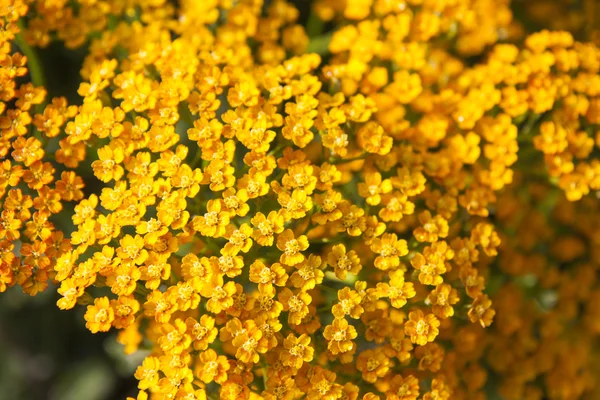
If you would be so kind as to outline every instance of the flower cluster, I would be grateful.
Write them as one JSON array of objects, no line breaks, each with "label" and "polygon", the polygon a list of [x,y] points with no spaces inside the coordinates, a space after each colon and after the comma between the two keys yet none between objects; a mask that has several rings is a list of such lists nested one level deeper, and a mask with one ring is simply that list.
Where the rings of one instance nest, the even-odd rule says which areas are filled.
[{"label": "flower cluster", "polygon": [[[126,353],[147,349],[148,355],[136,371],[141,399],[365,399],[412,400],[481,399],[493,389],[508,399],[574,399],[594,392],[591,354],[599,336],[600,285],[595,276],[600,267],[600,203],[594,197],[600,190],[600,49],[591,42],[577,42],[569,31],[542,31],[525,36],[507,1],[477,0],[317,0],[308,26],[301,25],[299,11],[286,0],[182,0],[176,6],[164,0],[13,1],[1,6],[0,90],[0,292],[18,284],[31,296],[56,283],[61,310],[86,305],[85,324],[92,333],[116,330]],[[78,92],[82,104],[70,106],[63,97],[47,100],[40,63],[32,46],[45,46],[55,38],[70,48],[88,44]]]}]

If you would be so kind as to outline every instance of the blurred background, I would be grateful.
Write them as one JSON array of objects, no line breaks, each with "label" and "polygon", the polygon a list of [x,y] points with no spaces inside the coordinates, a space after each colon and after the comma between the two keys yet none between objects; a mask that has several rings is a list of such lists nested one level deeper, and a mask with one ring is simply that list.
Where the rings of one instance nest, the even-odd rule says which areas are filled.
[{"label": "blurred background", "polygon": [[0,400],[102,400],[125,399],[127,395],[136,395],[137,382],[133,376],[135,369],[145,355],[142,351],[130,356],[125,356],[121,345],[115,341],[116,333],[92,334],[85,328],[83,316],[86,307],[78,307],[68,312],[59,310],[56,306],[57,295],[55,287],[49,287],[46,291],[34,297],[23,294],[19,288],[10,289],[0,295]]}]

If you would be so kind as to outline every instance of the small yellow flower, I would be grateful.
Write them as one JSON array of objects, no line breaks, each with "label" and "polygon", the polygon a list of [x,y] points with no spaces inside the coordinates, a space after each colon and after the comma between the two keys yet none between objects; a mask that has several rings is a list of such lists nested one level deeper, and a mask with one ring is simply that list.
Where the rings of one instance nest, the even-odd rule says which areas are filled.
[{"label": "small yellow flower", "polygon": [[228,374],[228,370],[231,368],[225,356],[219,355],[212,349],[208,349],[207,351],[201,353],[198,357],[197,366],[195,374],[199,379],[205,383],[216,382],[221,384],[227,380]]},{"label": "small yellow flower", "polygon": [[277,236],[277,249],[283,252],[280,257],[280,263],[290,266],[294,266],[304,261],[305,257],[301,252],[305,250],[310,246],[306,236],[302,235],[297,238],[296,239],[294,233],[289,229],[287,229]]},{"label": "small yellow flower", "polygon": [[356,338],[358,334],[354,326],[348,324],[347,320],[342,318],[343,319],[336,318],[330,325],[326,326],[323,335],[328,342],[328,349],[332,354],[336,354],[348,352],[354,349],[356,345],[352,340]]},{"label": "small yellow flower", "polygon": [[382,270],[396,269],[400,264],[400,257],[404,256],[408,254],[408,249],[406,240],[402,239],[398,239],[396,234],[390,233],[386,233],[380,238],[375,238],[371,245],[371,250],[379,255],[375,260],[375,267]]},{"label": "small yellow flower", "polygon": [[310,346],[311,338],[305,334],[303,334],[299,337],[295,337],[293,334],[289,334],[283,341],[283,346],[287,351],[282,354],[282,361],[284,365],[298,369],[302,367],[303,363],[312,361],[313,357],[314,349]]},{"label": "small yellow flower", "polygon": [[109,330],[114,319],[114,311],[110,304],[109,300],[106,296],[95,299],[95,300],[93,305],[88,306],[84,317],[86,321],[86,326],[92,333],[105,332]]},{"label": "small yellow flower", "polygon": [[420,309],[409,313],[409,320],[405,323],[404,328],[406,334],[410,336],[412,342],[421,346],[433,341],[440,331],[438,329],[440,325],[439,320],[432,314],[425,315]]},{"label": "small yellow flower", "polygon": [[487,295],[480,295],[474,300],[468,313],[469,319],[473,322],[479,322],[480,325],[485,328],[491,324],[496,312],[491,307],[492,302]]},{"label": "small yellow flower", "polygon": [[207,212],[202,216],[198,216],[193,218],[192,222],[195,230],[200,232],[202,235],[212,237],[220,237],[224,235],[230,220],[228,212],[222,210],[221,203],[215,200],[209,200],[207,206]]},{"label": "small yellow flower", "polygon": [[384,377],[390,369],[390,361],[381,350],[373,350],[369,349],[362,352],[357,356],[356,365],[357,370],[361,371],[363,380],[370,383],[375,383],[379,379]]}]

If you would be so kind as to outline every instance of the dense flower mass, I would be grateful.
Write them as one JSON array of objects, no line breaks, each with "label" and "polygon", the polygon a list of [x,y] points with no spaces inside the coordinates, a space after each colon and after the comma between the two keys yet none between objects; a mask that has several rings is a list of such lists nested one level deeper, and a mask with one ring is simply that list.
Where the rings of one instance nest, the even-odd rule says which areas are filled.
[{"label": "dense flower mass", "polygon": [[[597,398],[600,296],[600,49],[593,39],[577,41],[566,22],[561,30],[530,33],[513,15],[509,0],[316,0],[308,23],[301,23],[299,11],[286,0],[76,0],[10,0],[0,2],[0,292],[18,284],[30,296],[56,285],[62,310],[86,305],[85,323],[92,333],[116,330],[126,353],[145,350],[149,353],[136,372],[140,399],[350,399],[427,400],[503,398],[531,400]],[[35,50],[56,41],[86,50],[76,106],[62,97],[47,98],[43,72]],[[543,22],[543,2],[529,12]]]}]

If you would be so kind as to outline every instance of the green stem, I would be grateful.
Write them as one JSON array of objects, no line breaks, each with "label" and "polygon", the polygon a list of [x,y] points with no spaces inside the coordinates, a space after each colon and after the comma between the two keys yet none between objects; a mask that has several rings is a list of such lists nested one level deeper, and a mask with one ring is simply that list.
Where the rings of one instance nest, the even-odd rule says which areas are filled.
[{"label": "green stem", "polygon": [[337,297],[338,293],[339,290],[335,288],[328,286],[322,283],[323,284],[318,285],[318,288],[324,290],[333,294]]},{"label": "green stem", "polygon": [[268,389],[267,384],[267,365],[263,360],[261,367],[263,374],[262,373],[263,383],[263,389],[266,390]]},{"label": "green stem", "polygon": [[312,38],[309,44],[307,49],[307,53],[316,53],[320,55],[325,55],[329,53],[329,44],[332,37],[332,33],[327,33]]},{"label": "green stem", "polygon": [[339,164],[351,162],[359,160],[365,160],[368,155],[368,153],[364,153],[359,156],[354,157],[345,159],[343,158],[338,159],[330,158],[329,161],[330,164]]},{"label": "green stem", "polygon": [[189,164],[190,168],[194,169],[198,167],[202,160],[202,150],[199,148],[197,148],[195,156]]},{"label": "green stem", "polygon": [[324,21],[319,18],[313,10],[310,15],[306,27],[307,35],[311,38],[316,37],[322,33],[324,25]]},{"label": "green stem", "polygon": [[[27,58],[27,63],[32,83],[37,87],[41,86],[45,86],[45,79],[43,71],[42,65],[36,51],[26,42],[21,33],[17,33],[15,37],[15,43]],[[20,30],[23,31],[24,27],[21,20],[18,24]]]},{"label": "green stem", "polygon": [[[27,59],[28,70],[32,83],[34,87],[45,87],[45,79],[42,64],[35,50],[26,42],[21,33],[25,28],[21,19],[18,22],[19,32],[15,36],[15,43],[26,57]],[[29,128],[30,133],[33,128],[33,135],[41,141],[43,147],[45,148],[47,144],[47,137],[37,130],[33,124]],[[45,107],[46,102],[45,100],[40,104],[36,105],[35,110],[35,114],[42,114]]]}]

